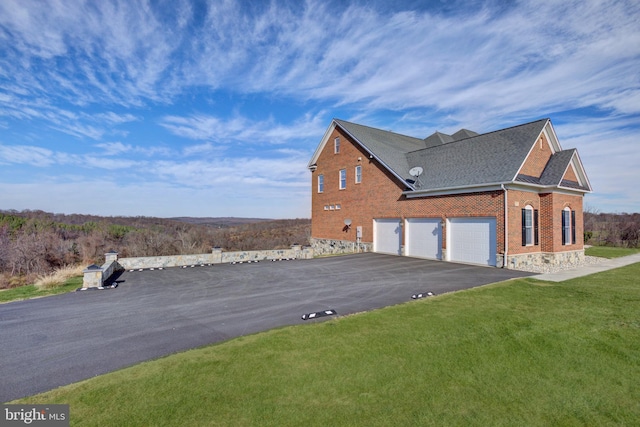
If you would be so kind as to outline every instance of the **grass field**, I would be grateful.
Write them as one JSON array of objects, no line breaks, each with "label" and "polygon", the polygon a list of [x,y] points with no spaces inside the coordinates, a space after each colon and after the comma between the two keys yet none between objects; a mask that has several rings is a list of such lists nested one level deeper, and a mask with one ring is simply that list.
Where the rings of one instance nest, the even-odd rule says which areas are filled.
[{"label": "grass field", "polygon": [[0,303],[4,303],[19,300],[35,298],[69,292],[73,291],[82,286],[83,282],[83,276],[69,278],[62,285],[54,287],[42,287],[34,285],[22,286],[21,287],[4,290],[0,290]]},{"label": "grass field", "polygon": [[614,247],[596,246],[585,249],[585,255],[607,258],[616,258],[634,254],[636,253],[640,253],[640,248],[628,248]]},{"label": "grass field", "polygon": [[94,426],[255,426],[357,426],[422,425],[457,426],[640,425],[640,264],[560,283],[520,279],[323,322],[278,329],[162,358],[26,399],[20,402],[70,404],[72,425]]}]

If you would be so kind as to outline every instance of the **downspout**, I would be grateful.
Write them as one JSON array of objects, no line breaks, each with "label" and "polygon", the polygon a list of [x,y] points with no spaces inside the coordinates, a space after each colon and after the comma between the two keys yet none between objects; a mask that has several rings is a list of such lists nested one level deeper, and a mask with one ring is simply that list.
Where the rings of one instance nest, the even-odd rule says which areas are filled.
[{"label": "downspout", "polygon": [[505,268],[507,263],[508,241],[508,213],[507,190],[503,184],[501,184],[501,187],[504,192],[504,219],[503,217],[504,225],[504,241],[503,262],[501,268]]}]

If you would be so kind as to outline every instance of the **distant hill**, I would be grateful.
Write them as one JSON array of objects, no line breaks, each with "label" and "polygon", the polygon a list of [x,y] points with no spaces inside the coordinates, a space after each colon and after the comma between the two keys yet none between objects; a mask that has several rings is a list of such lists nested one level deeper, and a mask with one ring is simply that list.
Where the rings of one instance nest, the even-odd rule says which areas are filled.
[{"label": "distant hill", "polygon": [[104,216],[81,214],[60,214],[47,212],[39,210],[25,210],[21,211],[13,210],[0,210],[0,213],[4,218],[9,216],[26,219],[34,219],[47,222],[53,222],[62,224],[79,225],[85,224],[89,222],[116,224],[143,227],[174,222],[208,226],[219,228],[233,227],[248,224],[272,221],[279,221],[274,219],[260,218],[218,217],[175,217],[169,218],[138,216]]},{"label": "distant hill", "polygon": [[270,221],[274,221],[273,219],[257,218],[222,217],[174,217],[166,219],[192,224],[210,226],[212,227],[219,228],[232,227],[247,224]]}]

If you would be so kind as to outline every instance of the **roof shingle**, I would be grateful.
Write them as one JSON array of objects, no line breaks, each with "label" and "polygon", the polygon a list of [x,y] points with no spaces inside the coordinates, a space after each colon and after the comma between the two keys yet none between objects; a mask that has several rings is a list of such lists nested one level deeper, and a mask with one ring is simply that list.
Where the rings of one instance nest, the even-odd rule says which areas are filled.
[{"label": "roof shingle", "polygon": [[[438,191],[455,188],[512,183],[516,182],[547,186],[560,186],[588,191],[591,189],[575,183],[562,181],[563,175],[577,150],[573,149],[559,151],[552,155],[540,178],[518,174],[532,147],[549,122],[548,118],[484,134],[480,134],[464,129],[456,132],[453,136],[437,132],[424,139],[416,138],[336,119],[333,121],[353,138],[395,175],[417,191]],[[409,170],[417,166],[424,170],[417,180],[409,174]]]},{"label": "roof shingle", "polygon": [[407,159],[410,166],[421,166],[424,172],[420,179],[421,189],[430,190],[487,184],[504,183],[513,181],[532,145],[542,131],[547,121],[546,119],[523,125],[488,133],[449,143],[440,146],[408,153]]}]

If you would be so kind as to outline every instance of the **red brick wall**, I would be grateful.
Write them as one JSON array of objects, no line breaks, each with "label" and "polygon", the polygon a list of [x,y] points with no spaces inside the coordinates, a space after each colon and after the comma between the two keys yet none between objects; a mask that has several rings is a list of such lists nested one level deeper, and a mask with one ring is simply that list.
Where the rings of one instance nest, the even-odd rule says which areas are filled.
[{"label": "red brick wall", "polygon": [[[361,226],[363,231],[362,242],[373,242],[373,218],[409,218],[422,217],[443,218],[477,216],[495,217],[497,224],[497,253],[502,253],[504,248],[504,194],[501,190],[489,192],[407,199],[402,194],[406,186],[374,160],[370,160],[368,154],[336,129],[330,136],[326,145],[316,161],[317,168],[312,174],[312,237],[339,240],[356,241],[356,227]],[[558,193],[540,195],[534,192],[509,190],[508,200],[509,236],[509,253],[516,254],[537,252],[574,250],[582,248],[582,197],[557,194]],[[539,245],[523,247],[521,210],[528,204],[539,211]],[[567,202],[576,213],[577,228],[576,232],[577,244],[561,247],[561,210]],[[534,152],[541,151],[527,160],[527,166],[530,173],[541,159],[550,157],[548,145],[545,140],[542,146],[547,149],[534,148]],[[339,189],[339,169],[347,169],[347,184],[344,190]],[[324,175],[324,193],[317,193],[317,177],[320,173]],[[355,168],[359,164],[362,168],[362,183],[355,185]],[[334,155],[334,139],[338,135],[341,140],[340,153]],[[347,218],[352,220],[352,226],[348,229],[343,222]],[[334,206],[333,210],[323,210],[325,206]],[[340,211],[335,209],[335,205],[341,205]],[[443,236],[446,248],[446,231]]]},{"label": "red brick wall", "polygon": [[537,193],[524,191],[513,190],[509,190],[508,195],[508,205],[507,209],[509,220],[508,232],[509,236],[508,243],[509,247],[508,254],[519,254],[541,252],[541,240],[542,232],[539,228],[539,245],[522,246],[522,209],[529,205],[535,210],[536,208],[539,212],[539,225],[541,221],[540,197]]},{"label": "red brick wall", "polygon": [[578,180],[573,167],[571,164],[563,177],[563,179],[572,181],[577,182],[578,182]]},{"label": "red brick wall", "polygon": [[[583,228],[583,196],[566,195],[558,193],[546,193],[540,195],[541,203],[541,242],[542,250],[546,252],[559,252],[583,249],[584,245]],[[562,212],[565,207],[568,207],[576,212],[576,244],[562,245]]]},{"label": "red brick wall", "polygon": [[[509,233],[509,254],[522,254],[540,252],[551,252],[583,249],[583,218],[582,205],[583,197],[558,193],[547,193],[539,194],[534,192],[509,190],[508,199]],[[522,246],[522,215],[521,210],[528,205],[539,211],[539,245]],[[565,206],[576,211],[576,245],[562,245],[562,225],[561,212]]]},{"label": "red brick wall", "polygon": [[550,146],[543,133],[540,137],[532,149],[524,163],[520,171],[521,174],[532,176],[539,178],[540,177],[552,154]]}]

